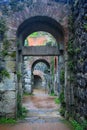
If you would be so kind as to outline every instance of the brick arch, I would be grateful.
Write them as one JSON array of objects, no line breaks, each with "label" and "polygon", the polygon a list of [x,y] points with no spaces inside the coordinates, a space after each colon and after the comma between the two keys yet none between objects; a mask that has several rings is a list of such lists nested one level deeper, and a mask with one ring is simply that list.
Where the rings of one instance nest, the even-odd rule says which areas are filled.
[{"label": "brick arch", "polygon": [[40,58],[38,58],[33,61],[31,66],[32,70],[33,70],[36,64],[40,62],[42,62],[47,65],[48,69],[50,69],[50,66],[49,59],[43,58],[44,59]]},{"label": "brick arch", "polygon": [[36,17],[32,17],[26,20],[20,25],[18,29],[17,34],[18,37],[22,37],[23,44],[24,42],[24,41],[28,35],[29,35],[34,32],[39,31],[43,31],[48,32],[54,36],[57,41],[57,42],[65,40],[64,39],[64,32],[63,28],[60,24],[50,17],[44,16],[34,16]]},{"label": "brick arch", "polygon": [[[54,26],[55,29],[57,29],[57,35],[56,37],[54,33],[54,38],[55,36],[57,40],[58,39],[58,35],[60,35],[60,32],[64,34],[64,42],[67,42],[68,34],[68,11],[69,9],[67,4],[62,4],[54,2],[49,1],[51,2],[47,3],[41,3],[43,2],[37,3],[39,2],[34,3],[28,7],[24,7],[24,10],[23,11],[15,12],[13,13],[15,14],[11,14],[7,20],[8,27],[11,31],[13,34],[14,35],[20,36],[19,35],[25,27],[26,24],[29,25],[27,24],[28,20],[35,18],[33,19],[37,19],[38,16],[41,19],[39,20],[49,18],[49,20],[48,25],[50,22],[51,28],[54,24],[53,25],[54,20],[57,26]],[[51,31],[50,30],[50,34],[52,32],[53,35],[54,31],[55,30]],[[23,35],[24,39],[26,36],[24,33]],[[58,34],[58,30],[60,30],[59,32]],[[43,22],[46,23],[46,21]],[[31,34],[32,32],[32,31],[30,32]],[[33,32],[34,31],[35,31],[34,29]],[[24,40],[23,38],[22,40]],[[36,30],[37,31],[37,28]]]}]

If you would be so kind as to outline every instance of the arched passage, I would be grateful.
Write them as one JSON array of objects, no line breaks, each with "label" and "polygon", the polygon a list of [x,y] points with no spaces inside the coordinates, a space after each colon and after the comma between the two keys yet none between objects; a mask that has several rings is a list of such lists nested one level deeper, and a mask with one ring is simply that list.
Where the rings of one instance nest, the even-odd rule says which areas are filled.
[{"label": "arched passage", "polygon": [[42,84],[42,80],[40,76],[36,75],[34,75],[34,88],[40,88],[40,87]]},{"label": "arched passage", "polygon": [[[17,69],[21,71],[22,74],[22,69],[23,57],[27,55],[30,56],[52,56],[56,55],[56,56],[60,57],[61,54],[61,56],[63,55],[64,47],[64,30],[60,23],[59,23],[54,19],[50,17],[46,16],[34,16],[36,17],[32,17],[24,21],[18,28],[17,32],[18,44],[19,42],[18,46],[17,51],[18,49],[17,53],[18,51],[17,60],[18,64]],[[26,47],[28,48],[27,50],[25,49],[25,54],[23,53],[24,47],[24,42],[27,36],[28,36],[32,33],[37,31],[43,31],[48,32],[53,35],[54,39],[55,38],[57,42],[57,47],[52,47],[50,48],[49,46],[44,48],[43,50],[43,46],[42,48],[41,47],[39,48],[38,46],[37,48],[33,50],[33,47]],[[49,63],[48,63],[42,59],[39,60],[35,61],[35,63],[33,63],[32,68],[36,65],[35,64],[41,61],[44,61],[50,70],[50,66]],[[18,87],[19,89],[22,82],[22,79],[20,79],[18,83]],[[60,76],[58,76],[58,84],[60,88]],[[29,51],[33,51],[33,53],[34,54],[30,54],[26,53],[26,51],[29,52]],[[60,70],[58,70],[58,74],[60,74]],[[51,53],[48,52],[51,50]],[[57,52],[60,51],[60,54]],[[28,89],[29,89],[29,85],[28,84]],[[30,93],[33,92],[29,90],[30,92]],[[37,49],[37,54],[36,52]],[[40,48],[42,49],[40,50]],[[61,58],[57,58],[59,59]],[[59,65],[57,66],[59,67]],[[59,69],[61,68],[57,68]],[[30,71],[29,73],[31,73]],[[30,85],[31,87],[31,84]]]},{"label": "arched passage", "polygon": [[52,18],[45,16],[34,16],[36,17],[32,17],[24,21],[19,27],[17,31],[17,37],[20,38],[20,39],[22,43],[22,45],[23,45],[25,38],[32,33],[38,31],[43,31],[48,32],[54,36],[58,43],[59,43],[59,40],[61,44],[64,40],[64,30],[62,26],[55,20]]},{"label": "arched passage", "polygon": [[[38,88],[45,90],[48,89],[48,84],[50,84],[50,79],[49,81],[50,73],[50,66],[49,62],[45,59],[36,59],[32,64],[31,69],[31,73],[32,77],[31,80],[35,83],[34,81],[36,81],[35,77],[36,78],[34,75],[39,75],[40,78],[41,76],[42,82],[39,87],[38,85]],[[35,86],[35,84],[32,85]],[[33,86],[32,88],[34,88]],[[37,84],[37,83],[36,82],[36,84]]]},{"label": "arched passage", "polygon": [[[31,52],[33,51],[33,55],[35,56],[39,54],[38,53],[41,55],[49,55],[47,56],[54,55],[56,50],[56,52],[59,51],[60,51],[60,54],[58,53],[56,53],[57,57],[59,55],[62,55],[64,50],[63,51],[64,47],[63,48],[64,44],[64,30],[62,26],[54,19],[50,17],[46,16],[34,16],[36,17],[32,17],[26,20],[18,27],[17,34],[19,44],[18,47],[18,51],[17,62],[19,62],[19,64],[17,68],[18,70],[22,71],[20,66],[23,61],[23,56],[27,55],[26,51],[28,52],[31,51]],[[31,34],[32,33],[38,31],[43,31],[48,32],[53,35],[53,37],[56,39],[57,43],[57,47],[53,48],[55,47],[51,47],[51,51],[52,51],[50,55],[49,52],[50,48],[48,45],[48,49],[46,46],[44,50],[42,46],[41,50],[38,48],[40,47],[38,47],[33,50],[33,49],[34,48],[28,47],[30,48],[26,50],[26,48],[25,51],[25,55],[23,55],[24,45],[25,38]],[[49,64],[45,61],[41,59],[39,60],[38,60],[34,63],[33,63],[32,67],[33,69],[34,65],[40,61],[42,61],[43,63],[43,61],[47,64],[48,68],[50,68]],[[58,79],[58,82],[60,88],[60,79]],[[60,68],[57,69],[59,69],[58,73],[59,72],[60,75]],[[28,54],[31,55],[32,57],[32,54]],[[59,75],[58,78],[60,78]],[[43,54],[42,52],[43,50]],[[21,82],[20,80],[19,82]]]},{"label": "arched passage", "polygon": [[32,64],[32,70],[34,68],[37,63],[41,62],[45,64],[47,64],[45,65],[49,68],[47,69],[50,69],[50,65],[48,61],[44,59],[39,59],[35,60]]}]

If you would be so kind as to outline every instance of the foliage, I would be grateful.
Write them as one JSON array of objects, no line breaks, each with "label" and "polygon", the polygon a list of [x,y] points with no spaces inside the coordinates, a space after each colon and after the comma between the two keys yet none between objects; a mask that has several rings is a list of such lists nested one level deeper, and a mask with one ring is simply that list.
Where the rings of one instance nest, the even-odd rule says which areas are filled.
[{"label": "foliage", "polygon": [[59,96],[59,101],[60,99],[61,104],[65,103],[64,98],[64,92],[62,91]]},{"label": "foliage", "polygon": [[20,80],[20,79],[22,76],[21,72],[18,71],[16,72],[18,80]]},{"label": "foliage", "polygon": [[1,53],[2,56],[4,57],[8,55],[8,51],[6,50],[2,50]]},{"label": "foliage", "polygon": [[68,66],[71,71],[75,70],[74,69],[74,62],[75,61],[72,60],[68,61]]},{"label": "foliage", "polygon": [[24,107],[22,107],[22,103],[21,100],[22,98],[20,94],[18,92],[17,97],[17,118],[21,119],[25,118],[27,113],[27,109]]},{"label": "foliage", "polygon": [[0,34],[4,34],[7,29],[6,24],[4,19],[2,19],[4,18],[0,19]]},{"label": "foliage", "polygon": [[0,71],[0,75],[2,78],[3,79],[7,77],[8,78],[10,78],[10,75],[7,70],[4,69]]},{"label": "foliage", "polygon": [[17,94],[17,117],[19,117],[19,119],[22,115],[22,108],[21,99],[21,95],[19,94]]},{"label": "foliage", "polygon": [[4,38],[3,43],[3,47],[4,49],[8,49],[10,45],[10,43],[8,39],[6,38]]},{"label": "foliage", "polygon": [[54,89],[52,87],[50,96],[55,96]]},{"label": "foliage", "polygon": [[72,83],[74,81],[74,77],[70,75],[71,76],[67,79]]},{"label": "foliage", "polygon": [[61,69],[60,74],[60,82],[63,83],[64,83],[64,73],[65,75],[64,69]]},{"label": "foliage", "polygon": [[69,39],[68,46],[68,54],[71,56],[73,56],[75,53],[73,45],[73,38],[71,39]]},{"label": "foliage", "polygon": [[83,26],[86,31],[87,31],[87,24],[84,24]]},{"label": "foliage", "polygon": [[75,130],[83,130],[87,128],[87,121],[81,122],[83,123],[78,123],[76,120],[72,119],[71,118],[70,122],[72,125],[74,129]]},{"label": "foliage", "polygon": [[12,58],[16,58],[16,52],[15,51],[10,54],[10,55]]},{"label": "foliage", "polygon": [[50,96],[56,96],[54,92],[51,92]]},{"label": "foliage", "polygon": [[56,104],[60,104],[60,99],[59,98],[55,98],[54,100]]},{"label": "foliage", "polygon": [[73,20],[73,16],[72,14],[69,18],[69,23],[70,37],[68,43],[68,48],[67,49],[69,57],[68,60],[68,65],[70,72],[73,72],[74,70],[74,57],[75,53],[74,44],[73,40],[74,42],[74,32],[73,34],[74,29],[74,25],[73,22],[74,24]]},{"label": "foliage", "polygon": [[35,32],[31,34],[30,33],[29,37],[37,37],[38,36],[38,32]]},{"label": "foliage", "polygon": [[74,21],[73,23],[74,20],[72,15],[70,15],[69,18],[68,22],[69,20],[69,25],[68,23],[69,27],[69,30],[72,32],[74,32],[74,23],[73,25]]},{"label": "foliage", "polygon": [[5,57],[6,56],[8,55],[8,49],[10,45],[10,42],[5,38],[3,41],[3,50],[1,51],[1,55]]},{"label": "foliage", "polygon": [[16,120],[11,118],[0,118],[0,124],[15,124],[16,122]]},{"label": "foliage", "polygon": [[60,112],[61,116],[64,116],[65,114],[65,107],[62,107],[61,105]]},{"label": "foliage", "polygon": [[20,118],[23,119],[26,117],[28,110],[24,107],[22,107],[22,116],[21,114]]},{"label": "foliage", "polygon": [[75,53],[78,53],[82,50],[80,48],[76,48],[75,51]]},{"label": "foliage", "polygon": [[65,110],[66,106],[65,102],[64,98],[65,100],[64,95],[64,90],[62,90],[59,96],[59,98],[61,105],[60,109],[60,113],[63,117],[65,114],[65,112],[66,108]]}]

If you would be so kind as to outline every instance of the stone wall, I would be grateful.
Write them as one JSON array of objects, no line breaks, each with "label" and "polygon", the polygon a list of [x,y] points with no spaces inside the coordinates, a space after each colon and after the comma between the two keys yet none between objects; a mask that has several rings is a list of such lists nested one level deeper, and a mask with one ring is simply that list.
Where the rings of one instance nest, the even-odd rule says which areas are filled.
[{"label": "stone wall", "polygon": [[74,91],[75,107],[75,112],[77,116],[76,116],[78,121],[81,121],[82,117],[85,117],[87,120],[87,1],[85,0],[80,0],[76,1],[76,2],[74,6],[74,19],[75,35],[74,45],[75,49],[75,71],[76,81]]},{"label": "stone wall", "polygon": [[[0,52],[0,116],[11,117],[16,117],[17,107],[17,83],[16,68],[16,52],[15,43],[13,46],[14,41],[10,39],[10,46],[9,44],[7,48],[4,48],[4,42],[1,41],[0,44],[1,45]],[[8,50],[5,50],[6,49]]]}]

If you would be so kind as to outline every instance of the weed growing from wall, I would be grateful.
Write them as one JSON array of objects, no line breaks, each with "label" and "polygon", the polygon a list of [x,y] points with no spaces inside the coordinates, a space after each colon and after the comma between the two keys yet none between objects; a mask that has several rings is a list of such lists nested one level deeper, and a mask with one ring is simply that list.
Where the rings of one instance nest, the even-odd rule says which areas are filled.
[{"label": "weed growing from wall", "polygon": [[1,70],[0,71],[0,77],[1,81],[5,79],[6,78],[10,78],[10,76],[9,72],[5,69]]},{"label": "weed growing from wall", "polygon": [[20,79],[22,76],[21,72],[18,71],[16,72],[18,80],[20,80]]}]

